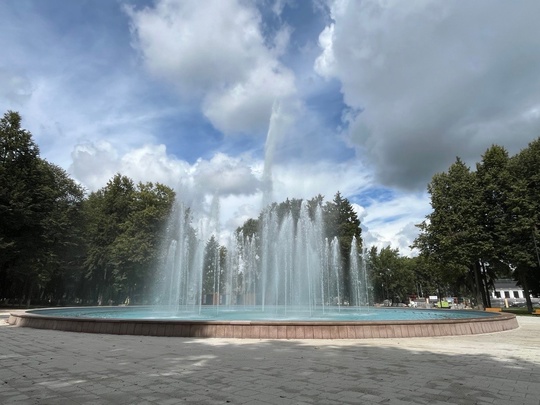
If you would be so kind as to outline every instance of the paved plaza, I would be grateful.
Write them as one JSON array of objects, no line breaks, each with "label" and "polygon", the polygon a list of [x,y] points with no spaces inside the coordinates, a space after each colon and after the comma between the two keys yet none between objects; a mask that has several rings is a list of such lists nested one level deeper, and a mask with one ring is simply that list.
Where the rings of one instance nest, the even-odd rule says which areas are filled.
[{"label": "paved plaza", "polygon": [[178,338],[86,334],[15,327],[6,324],[6,313],[0,313],[0,404],[179,404],[186,403],[209,404],[501,404],[509,405],[540,404],[540,317],[519,317],[520,328],[510,331],[483,335],[425,338],[347,340],[251,340]]}]

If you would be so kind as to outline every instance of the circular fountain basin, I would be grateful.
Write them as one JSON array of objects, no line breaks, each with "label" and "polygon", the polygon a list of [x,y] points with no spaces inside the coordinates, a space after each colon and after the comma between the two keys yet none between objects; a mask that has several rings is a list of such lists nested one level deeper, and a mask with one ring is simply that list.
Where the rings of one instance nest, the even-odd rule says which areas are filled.
[{"label": "circular fountain basin", "polygon": [[229,309],[217,307],[204,307],[197,311],[170,312],[150,307],[76,307],[20,311],[11,314],[8,321],[12,325],[35,328],[90,333],[187,337],[277,339],[348,339],[444,336],[488,333],[514,329],[519,326],[513,314],[464,310],[460,311],[398,308],[365,308],[343,307],[339,310],[311,311],[279,307],[265,308],[265,312],[258,308]]}]

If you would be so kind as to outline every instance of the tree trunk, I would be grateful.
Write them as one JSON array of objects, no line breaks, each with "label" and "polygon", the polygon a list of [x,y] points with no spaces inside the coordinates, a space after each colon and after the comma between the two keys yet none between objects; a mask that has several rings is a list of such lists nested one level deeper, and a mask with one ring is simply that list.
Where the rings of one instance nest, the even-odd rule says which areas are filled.
[{"label": "tree trunk", "polygon": [[485,308],[487,304],[485,298],[485,293],[483,288],[481,288],[481,278],[479,262],[477,261],[476,261],[473,266],[475,278],[477,307],[481,306],[480,302],[482,302],[482,306]]},{"label": "tree trunk", "polygon": [[531,313],[533,312],[533,307],[532,302],[530,296],[530,292],[527,279],[526,274],[524,274],[520,270],[518,278],[521,285],[523,289],[525,298],[526,299],[527,307],[528,312]]},{"label": "tree trunk", "polygon": [[483,261],[481,261],[481,266],[482,272],[483,278],[482,276],[484,290],[482,291],[485,291],[486,301],[488,307],[491,307],[491,301],[490,296],[489,285],[487,276],[487,272]]}]

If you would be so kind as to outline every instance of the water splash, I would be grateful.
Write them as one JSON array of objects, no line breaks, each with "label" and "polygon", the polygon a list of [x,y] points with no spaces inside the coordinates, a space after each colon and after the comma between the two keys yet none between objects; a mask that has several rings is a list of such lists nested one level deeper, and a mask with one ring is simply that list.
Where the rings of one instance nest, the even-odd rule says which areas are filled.
[{"label": "water splash", "polygon": [[[161,287],[155,302],[165,306],[172,311],[190,311],[201,312],[203,303],[214,305],[217,311],[228,308],[249,307],[261,312],[273,311],[282,315],[304,312],[308,317],[315,312],[339,309],[344,305],[362,305],[367,302],[365,266],[358,255],[356,238],[351,249],[351,278],[353,285],[345,289],[343,264],[338,238],[333,238],[330,242],[325,236],[322,209],[319,205],[310,211],[307,201],[303,201],[298,212],[280,212],[277,205],[267,208],[259,219],[260,224],[258,232],[247,236],[241,232],[229,238],[225,246],[226,255],[222,258],[219,246],[214,253],[206,250],[208,240],[201,239],[190,224],[190,213],[182,203],[175,209],[175,220],[169,224],[168,235],[170,242],[164,253],[166,257],[160,278]],[[205,255],[216,256],[212,269],[204,268]],[[351,291],[353,296],[345,302],[344,291]],[[214,272],[208,277],[207,271]],[[207,301],[209,294],[213,299]]]}]

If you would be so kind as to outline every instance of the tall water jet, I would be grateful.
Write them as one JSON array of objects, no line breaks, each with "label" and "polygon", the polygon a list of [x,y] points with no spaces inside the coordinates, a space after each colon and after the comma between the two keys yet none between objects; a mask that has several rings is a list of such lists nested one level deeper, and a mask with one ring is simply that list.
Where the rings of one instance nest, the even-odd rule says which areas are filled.
[{"label": "tall water jet", "polygon": [[343,288],[342,285],[343,277],[343,273],[341,255],[339,242],[336,236],[331,240],[329,256],[330,269],[329,270],[330,274],[331,294],[329,298],[333,298],[333,303],[339,307],[342,305]]},{"label": "tall water jet", "polygon": [[369,288],[368,283],[365,250],[362,250],[362,256],[358,251],[358,244],[355,236],[353,236],[350,252],[350,269],[352,300],[352,305],[359,306],[364,306],[369,304],[368,294]]},{"label": "tall water jet", "polygon": [[273,180],[272,169],[274,161],[276,149],[278,143],[285,133],[293,120],[292,116],[283,110],[283,105],[287,102],[277,99],[273,103],[265,145],[265,152],[264,167],[262,179],[262,189],[263,193],[262,204],[263,208],[267,206],[273,202]]},{"label": "tall water jet", "polygon": [[[298,205],[283,205],[273,204],[267,207],[259,217],[257,230],[252,229],[249,235],[240,231],[230,238],[225,246],[218,245],[215,234],[209,233],[207,223],[214,220],[199,220],[197,230],[191,224],[191,212],[180,203],[175,211],[175,219],[169,224],[168,235],[169,243],[164,251],[166,257],[160,279],[163,287],[156,302],[173,311],[195,311],[200,313],[203,304],[213,304],[217,311],[234,308],[241,304],[244,308],[256,306],[257,311],[277,313],[283,316],[301,312],[309,315],[316,310],[326,311],[346,305],[356,305],[366,301],[359,287],[362,283],[356,239],[353,240],[350,277],[356,285],[345,287],[346,276],[338,238],[326,239],[321,202],[311,205],[306,201],[297,201]],[[354,296],[347,296],[348,291],[354,291]]]}]

